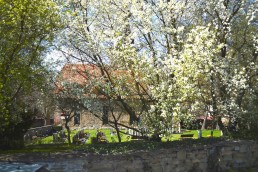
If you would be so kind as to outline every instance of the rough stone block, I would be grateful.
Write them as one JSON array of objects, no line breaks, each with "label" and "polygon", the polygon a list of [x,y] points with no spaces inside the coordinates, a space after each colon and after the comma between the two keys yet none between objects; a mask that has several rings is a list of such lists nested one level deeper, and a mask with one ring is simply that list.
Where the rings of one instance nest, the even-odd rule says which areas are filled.
[{"label": "rough stone block", "polygon": [[234,148],[230,146],[224,146],[226,147],[222,147],[221,150],[222,153],[226,151],[232,151]]},{"label": "rough stone block", "polygon": [[142,161],[140,160],[134,160],[132,164],[132,166],[137,167],[141,167],[142,165]]},{"label": "rough stone block", "polygon": [[202,172],[206,170],[207,169],[203,170],[200,168],[200,164],[198,163],[194,163],[189,167],[191,168],[187,169],[187,171],[196,172]]},{"label": "rough stone block", "polygon": [[193,163],[185,163],[180,165],[182,166],[186,169],[184,170],[187,171],[191,170],[192,166],[193,168]]},{"label": "rough stone block", "polygon": [[126,172],[135,172],[137,171],[133,168],[126,168]]},{"label": "rough stone block", "polygon": [[161,164],[168,164],[169,163],[171,159],[166,157],[167,158],[163,158],[161,161]]},{"label": "rough stone block", "polygon": [[244,152],[248,152],[250,149],[249,145],[241,145],[240,148],[239,152],[243,153]]},{"label": "rough stone block", "polygon": [[106,169],[91,169],[88,171],[93,172],[111,172]]},{"label": "rough stone block", "polygon": [[114,172],[127,172],[125,168],[123,167],[118,167],[114,169]]},{"label": "rough stone block", "polygon": [[235,153],[233,154],[233,158],[236,162],[236,160],[240,160],[245,162],[250,160],[252,156],[250,154],[242,153]]},{"label": "rough stone block", "polygon": [[179,166],[175,169],[173,169],[173,172],[186,172],[187,171],[185,167],[186,166],[181,165]]},{"label": "rough stone block", "polygon": [[255,149],[252,153],[252,157],[254,158],[258,158],[258,148],[256,151]]},{"label": "rough stone block", "polygon": [[186,151],[185,150],[181,150],[177,152],[177,159],[181,160],[185,160],[186,158]]},{"label": "rough stone block", "polygon": [[126,160],[115,160],[117,161],[113,161],[113,166],[123,166],[131,164],[131,161],[130,163]]},{"label": "rough stone block", "polygon": [[225,171],[231,169],[233,166],[233,162],[228,160],[224,160],[220,162],[220,168],[223,170],[221,171]]},{"label": "rough stone block", "polygon": [[223,161],[224,161],[231,160],[229,161],[233,160],[233,159],[232,155],[228,154],[227,155],[223,155],[222,157]]},{"label": "rough stone block", "polygon": [[189,159],[195,159],[196,155],[195,153],[191,152],[187,152],[186,155],[187,159],[191,158]]},{"label": "rough stone block", "polygon": [[177,166],[182,163],[181,162],[181,161],[177,159],[175,159],[169,163],[173,166]]},{"label": "rough stone block", "polygon": [[221,155],[224,155],[222,156],[227,155],[232,155],[233,151],[231,150],[225,150],[221,152]]},{"label": "rough stone block", "polygon": [[151,165],[151,168],[153,172],[162,172],[163,170],[162,166],[159,164],[155,164],[157,165]]},{"label": "rough stone block", "polygon": [[242,161],[235,161],[233,165],[234,168],[246,167],[246,163]]},{"label": "rough stone block", "polygon": [[111,164],[97,164],[94,166],[90,169],[89,168],[90,172],[92,170],[98,170],[102,171],[106,170],[107,171],[111,171],[113,168]]},{"label": "rough stone block", "polygon": [[162,165],[163,172],[171,172],[173,170],[171,169],[175,169],[173,167],[168,164],[166,165]]},{"label": "rough stone block", "polygon": [[160,164],[161,162],[160,163],[161,159],[155,158],[149,160],[151,164]]},{"label": "rough stone block", "polygon": [[197,159],[193,159],[192,162],[193,163],[199,163],[200,161],[200,160],[196,158]]},{"label": "rough stone block", "polygon": [[137,172],[145,172],[145,169],[142,167],[138,168],[134,168],[134,171]]},{"label": "rough stone block", "polygon": [[234,149],[235,151],[239,151],[240,149],[240,147],[239,146],[235,146]]},{"label": "rough stone block", "polygon": [[206,171],[206,170],[208,166],[208,164],[206,163],[199,163],[199,167],[202,171]]},{"label": "rough stone block", "polygon": [[206,159],[207,159],[207,151],[200,151],[196,154],[196,158],[200,160],[200,161]]},{"label": "rough stone block", "polygon": [[169,158],[176,159],[177,157],[177,152],[171,152],[173,153],[169,153],[168,156]]}]

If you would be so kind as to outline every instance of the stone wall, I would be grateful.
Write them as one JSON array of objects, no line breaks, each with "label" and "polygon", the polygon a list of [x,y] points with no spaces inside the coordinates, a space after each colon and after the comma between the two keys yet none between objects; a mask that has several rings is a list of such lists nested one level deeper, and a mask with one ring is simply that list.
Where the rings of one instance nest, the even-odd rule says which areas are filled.
[{"label": "stone wall", "polygon": [[231,142],[223,142],[212,145],[199,147],[193,146],[191,148],[183,149],[174,148],[172,149],[165,149],[148,152],[143,151],[129,154],[115,155],[103,155],[85,154],[81,152],[61,154],[52,154],[33,156],[24,157],[16,155],[13,159],[10,157],[4,157],[10,161],[18,161],[19,159],[25,159],[29,162],[40,164],[51,171],[78,171],[93,172],[173,172],[202,172],[247,171],[258,171],[258,141],[237,141]]},{"label": "stone wall", "polygon": [[[83,128],[91,129],[95,129],[103,127],[107,127],[109,125],[103,125],[103,123],[100,119],[96,117],[92,114],[90,112],[84,111],[85,112],[80,112],[80,125],[74,125],[74,118],[70,119],[72,120],[67,124],[71,127],[75,126]],[[123,113],[120,117],[118,121],[123,124],[126,125],[130,124],[129,123],[129,115]],[[62,124],[64,127],[65,121],[65,120],[60,118],[61,113],[60,111],[56,111],[54,117],[55,115],[55,120],[59,122],[54,123],[57,124],[55,125]],[[110,112],[108,116],[109,120],[114,121],[111,114]],[[114,115],[116,116],[116,118],[121,114],[120,112],[116,112]]]},{"label": "stone wall", "polygon": [[232,171],[258,171],[258,142],[250,141],[241,141],[235,142],[222,143],[215,145],[211,146],[179,150],[173,149],[160,150],[153,152],[145,152],[135,153],[130,155],[118,156],[111,156],[97,157],[87,161],[85,164],[85,171],[98,172],[102,171],[123,172],[129,172],[127,171],[136,172],[187,172],[185,171],[194,172],[205,172]]},{"label": "stone wall", "polygon": [[[103,122],[99,119],[90,113],[85,112],[81,114],[80,127],[89,128],[99,128],[104,127],[109,125],[103,125]],[[125,124],[125,125],[127,124],[128,126],[129,122],[129,115],[125,114],[122,114],[120,118],[119,119],[119,123]],[[114,121],[112,117],[111,113],[109,113],[108,117],[110,121]],[[120,113],[118,112],[114,114],[116,117],[117,119],[119,114],[120,116]]]}]

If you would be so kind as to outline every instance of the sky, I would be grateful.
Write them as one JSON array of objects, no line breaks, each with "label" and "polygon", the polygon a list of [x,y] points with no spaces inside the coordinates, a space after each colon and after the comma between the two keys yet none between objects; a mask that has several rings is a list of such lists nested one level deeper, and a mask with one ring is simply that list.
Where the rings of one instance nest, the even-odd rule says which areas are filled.
[{"label": "sky", "polygon": [[62,52],[61,52],[58,50],[52,50],[48,53],[47,54],[45,60],[45,62],[50,64],[50,65],[55,69],[53,70],[60,71],[66,62],[66,59]]}]

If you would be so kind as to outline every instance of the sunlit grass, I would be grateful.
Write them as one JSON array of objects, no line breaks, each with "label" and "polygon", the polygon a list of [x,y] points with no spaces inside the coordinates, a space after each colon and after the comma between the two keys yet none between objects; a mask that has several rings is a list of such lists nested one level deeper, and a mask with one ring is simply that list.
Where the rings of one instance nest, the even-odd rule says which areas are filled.
[{"label": "sunlit grass", "polygon": [[[116,135],[113,136],[115,140],[112,140],[109,129],[103,129],[99,131],[101,131],[105,133],[108,143],[96,144],[91,144],[91,138],[96,136],[98,130],[84,130],[85,133],[88,132],[90,133],[90,137],[85,145],[77,145],[71,144],[69,145],[67,141],[64,143],[53,143],[53,136],[49,136],[45,138],[37,140],[32,143],[28,145],[23,149],[19,150],[0,151],[0,153],[20,153],[43,152],[47,153],[60,152],[68,152],[76,150],[82,151],[84,152],[104,154],[108,153],[121,153],[140,150],[148,150],[164,148],[176,146],[188,146],[192,144],[196,145],[199,144],[204,144],[215,141],[220,139],[221,135],[221,130],[213,130],[213,138],[211,138],[211,130],[202,130],[202,135],[203,139],[198,139],[198,130],[188,130],[183,132],[183,134],[194,134],[193,139],[181,140],[181,134],[173,134],[167,137],[163,137],[161,142],[143,141],[135,142],[131,142],[127,134],[121,133],[122,143],[118,143],[118,139]],[[74,129],[71,133],[71,141],[74,134],[75,134],[79,131]],[[121,131],[125,133],[125,130]]]},{"label": "sunlit grass", "polygon": [[[181,138],[181,134],[194,134],[193,139],[198,139],[198,130],[187,130],[182,133],[180,134],[173,134],[167,137],[164,137],[163,136],[162,141],[171,141],[180,140]],[[213,137],[221,137],[221,130],[200,130],[202,131],[202,137],[205,138],[210,138],[211,136],[211,132],[213,131]]]},{"label": "sunlit grass", "polygon": [[[53,140],[53,136],[49,136],[44,138],[35,140],[32,142],[27,145],[29,145],[34,144],[32,145],[39,144],[54,144]],[[110,130],[108,129],[101,129],[100,131],[104,133],[106,136],[106,138],[109,143],[114,142],[118,142],[118,138],[116,134],[113,136],[111,137]],[[85,133],[90,133],[90,137],[87,141],[86,144],[91,144],[91,138],[96,137],[97,133],[97,130],[92,130],[94,129],[89,130],[85,129],[84,132]],[[123,142],[128,141],[127,136],[129,135],[124,134],[125,132],[125,130],[121,130],[120,135],[122,143]],[[80,130],[72,130],[70,136],[72,142],[72,140],[73,136]],[[67,139],[64,143],[68,143]],[[67,131],[65,131],[66,136],[67,135]],[[113,137],[113,140],[112,138]]]},{"label": "sunlit grass", "polygon": [[[202,137],[205,138],[211,137],[211,131],[213,131],[213,137],[221,137],[221,130],[202,130]],[[110,143],[114,142],[118,142],[118,138],[117,135],[114,135],[112,140],[112,138],[109,129],[103,129],[99,130],[102,131],[106,136],[107,141]],[[31,143],[32,144],[54,144],[53,141],[53,136],[49,136],[42,139],[37,140]],[[162,137],[162,141],[164,142],[167,141],[171,141],[180,140],[181,138],[181,134],[173,134],[171,135],[166,137]],[[97,133],[97,130],[86,130],[88,129],[84,130],[85,134],[86,132],[90,133],[90,137],[87,141],[86,144],[91,144],[91,139],[92,137],[96,137]],[[120,132],[121,140],[122,142],[126,142],[131,140],[129,135],[126,134],[124,134],[126,130],[122,130],[121,134]],[[198,131],[196,130],[187,130],[182,133],[184,134],[194,134],[193,139],[197,139],[198,137]],[[77,130],[72,130],[71,133],[71,140],[72,142],[72,137],[79,131]],[[68,141],[65,141],[65,143],[68,143]],[[129,138],[128,140],[128,136],[129,136]],[[66,134],[67,136],[67,131]]]}]

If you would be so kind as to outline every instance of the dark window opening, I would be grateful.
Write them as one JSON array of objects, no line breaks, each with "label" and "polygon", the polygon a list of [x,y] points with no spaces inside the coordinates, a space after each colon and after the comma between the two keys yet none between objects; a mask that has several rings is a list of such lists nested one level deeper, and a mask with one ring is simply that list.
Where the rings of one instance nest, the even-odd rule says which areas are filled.
[{"label": "dark window opening", "polygon": [[50,120],[50,125],[54,125],[54,119],[52,117]]},{"label": "dark window opening", "polygon": [[74,125],[78,125],[76,124],[80,125],[80,113],[78,112],[74,112]]},{"label": "dark window opening", "polygon": [[103,106],[103,114],[102,119],[103,125],[108,124],[108,115],[109,107],[107,106]]}]

